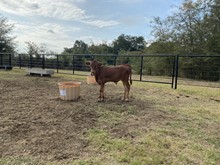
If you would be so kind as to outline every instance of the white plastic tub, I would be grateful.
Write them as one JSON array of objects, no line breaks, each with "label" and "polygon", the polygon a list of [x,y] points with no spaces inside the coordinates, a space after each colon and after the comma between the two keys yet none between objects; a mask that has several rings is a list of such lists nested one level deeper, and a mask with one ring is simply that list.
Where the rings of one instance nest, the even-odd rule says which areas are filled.
[{"label": "white plastic tub", "polygon": [[80,96],[80,88],[81,82],[61,82],[59,84],[58,82],[60,97],[62,100],[77,100]]}]

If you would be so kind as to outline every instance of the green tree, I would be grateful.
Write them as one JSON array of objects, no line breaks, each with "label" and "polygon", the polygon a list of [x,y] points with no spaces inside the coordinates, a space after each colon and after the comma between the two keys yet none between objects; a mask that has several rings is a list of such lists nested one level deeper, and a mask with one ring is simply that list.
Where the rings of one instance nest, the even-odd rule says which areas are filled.
[{"label": "green tree", "polygon": [[210,14],[205,18],[206,28],[207,26],[209,30],[208,49],[210,53],[215,53],[220,54],[220,1],[218,0],[209,0],[208,6],[210,7],[209,12]]},{"label": "green tree", "polygon": [[[107,43],[103,43],[95,45],[93,42],[89,47],[89,53],[92,54],[104,54],[102,55],[106,54],[104,55],[109,54],[114,54],[113,52],[113,48],[109,45]],[[114,65],[114,59],[110,56],[98,56],[96,57],[97,59],[98,60],[105,64],[106,62],[109,65]]]},{"label": "green tree", "polygon": [[24,43],[28,44],[27,45],[27,46],[26,50],[28,55],[33,57],[37,57],[40,58],[39,51],[39,47],[36,43],[29,41]]},{"label": "green tree", "polygon": [[93,42],[89,47],[88,50],[89,48],[89,53],[94,54],[112,54],[113,52],[113,51],[112,47],[107,44],[108,43],[103,43],[95,45]]},{"label": "green tree", "polygon": [[144,49],[146,45],[146,43],[143,37],[142,36],[136,37],[138,36],[134,36],[126,35],[123,34],[121,35],[115,40],[114,40],[112,44],[113,50],[115,54],[119,54],[122,51],[140,51],[144,50]]},{"label": "green tree", "polygon": [[15,45],[13,41],[16,38],[11,36],[12,29],[13,31],[14,25],[9,23],[8,24],[8,19],[2,15],[0,13],[0,52],[10,52],[14,51],[14,49]]},{"label": "green tree", "polygon": [[207,17],[208,11],[208,6],[206,1],[197,0],[196,2],[195,2],[191,0],[185,0],[177,10],[170,16],[169,16],[163,20],[162,20],[158,17],[154,18],[153,23],[153,27],[152,25],[153,30],[152,32],[158,42],[172,42],[176,44],[177,45],[176,50],[181,54],[193,54],[202,53],[202,54],[206,53],[207,47],[207,40],[209,36],[209,30],[204,22],[204,18]]},{"label": "green tree", "polygon": [[159,41],[154,41],[156,42],[152,42],[144,51],[145,54],[176,54],[178,53],[177,49],[178,49],[175,43],[170,41],[165,42]]},{"label": "green tree", "polygon": [[80,40],[76,40],[72,49],[72,53],[75,54],[87,54],[88,52],[88,45],[84,42]]}]

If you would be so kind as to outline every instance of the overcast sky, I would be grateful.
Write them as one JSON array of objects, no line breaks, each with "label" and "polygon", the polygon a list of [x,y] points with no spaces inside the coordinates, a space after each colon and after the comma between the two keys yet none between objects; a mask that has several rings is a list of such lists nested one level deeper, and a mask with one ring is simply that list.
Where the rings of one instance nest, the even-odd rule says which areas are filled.
[{"label": "overcast sky", "polygon": [[50,50],[58,53],[62,52],[64,47],[71,48],[76,40],[81,40],[89,44],[93,43],[98,44],[104,42],[110,43],[120,35],[122,34],[134,36],[143,36],[146,40],[146,41],[152,38],[151,33],[150,22],[155,15],[163,18],[171,14],[175,7],[180,5],[184,0],[0,0],[0,14],[8,18],[9,22],[14,24],[15,26],[13,33],[16,37],[15,41],[16,41],[19,53],[26,52],[26,46],[25,42],[31,41],[39,45],[44,45]]}]

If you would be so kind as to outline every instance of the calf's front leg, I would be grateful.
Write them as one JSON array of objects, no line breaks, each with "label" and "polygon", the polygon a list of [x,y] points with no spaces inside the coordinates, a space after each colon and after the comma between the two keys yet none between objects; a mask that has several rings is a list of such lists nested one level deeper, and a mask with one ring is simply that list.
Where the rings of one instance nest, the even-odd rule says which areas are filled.
[{"label": "calf's front leg", "polygon": [[100,94],[98,100],[99,102],[104,101],[104,85],[106,84],[101,84],[100,87]]}]

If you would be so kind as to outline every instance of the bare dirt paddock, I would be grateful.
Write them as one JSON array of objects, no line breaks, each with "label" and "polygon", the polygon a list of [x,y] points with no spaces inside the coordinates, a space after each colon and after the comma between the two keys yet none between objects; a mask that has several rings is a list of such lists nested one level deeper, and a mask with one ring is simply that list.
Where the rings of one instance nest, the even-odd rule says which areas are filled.
[{"label": "bare dirt paddock", "polygon": [[[51,162],[65,164],[79,163],[86,162],[89,164],[104,162],[104,164],[117,164],[124,163],[129,164],[137,160],[144,163],[148,160],[146,155],[133,157],[133,159],[129,158],[129,153],[122,153],[122,150],[128,150],[133,145],[138,147],[146,144],[140,143],[144,135],[149,134],[151,138],[157,135],[151,131],[161,125],[167,125],[172,128],[172,123],[192,120],[192,118],[177,114],[175,110],[167,111],[159,108],[164,102],[154,103],[158,94],[167,101],[171,101],[169,106],[185,103],[189,97],[193,98],[189,95],[172,92],[168,94],[159,88],[151,89],[146,89],[133,85],[131,89],[131,101],[127,103],[121,101],[120,97],[123,95],[123,88],[121,84],[117,85],[109,84],[106,87],[106,101],[102,103],[96,102],[99,91],[98,85],[87,85],[85,81],[85,77],[73,77],[75,76],[64,77],[57,75],[50,77],[28,76],[22,71],[0,71],[0,78],[0,161],[10,162],[10,158],[29,158],[38,162]],[[80,96],[82,97],[76,101],[64,101],[59,98],[58,82],[71,80],[82,81]],[[162,157],[159,157],[158,164],[165,163],[176,162],[168,158],[166,154],[162,152]],[[213,133],[219,127],[216,122],[211,128],[206,128]],[[169,148],[171,144],[167,142],[158,151]],[[124,142],[118,147],[114,147],[118,144],[116,139]],[[154,146],[149,142],[148,147],[152,149],[160,146]],[[149,157],[150,163],[150,154],[154,151],[146,151]],[[178,103],[180,97],[184,100]],[[106,133],[106,137],[99,133]],[[183,124],[186,128],[191,126]],[[153,94],[151,100],[149,94]],[[167,128],[160,127],[165,131]],[[97,154],[100,159],[96,160]],[[182,162],[188,162],[188,157],[187,159]],[[143,152],[138,150],[132,152]],[[173,151],[169,154],[175,155]],[[213,102],[218,103],[215,99]],[[108,147],[111,143],[112,147]],[[100,144],[96,141],[101,141]]]},{"label": "bare dirt paddock", "polygon": [[[138,104],[140,108],[145,109],[150,105],[148,104],[137,100],[130,103],[122,103],[119,96],[123,94],[123,88],[122,87],[115,88],[115,85],[108,85],[106,89],[107,98],[106,102],[100,104],[96,102],[99,88],[97,85],[87,85],[85,81],[81,84],[81,98],[77,101],[62,101],[59,97],[58,82],[65,81],[70,81],[70,79],[65,79],[58,77],[49,77],[29,76],[17,74],[11,75],[8,71],[8,75],[5,79],[1,79],[0,89],[1,93],[0,99],[1,101],[1,107],[0,114],[1,118],[0,125],[1,141],[0,155],[1,157],[10,156],[27,156],[29,155],[43,159],[56,160],[72,158],[76,158],[85,152],[84,149],[87,145],[88,141],[82,136],[90,129],[96,127],[96,123],[100,116],[97,111],[98,107],[106,106],[111,111],[118,112],[117,106],[121,106],[120,111],[122,112],[134,104]],[[118,132],[116,132],[116,136],[127,136],[125,128],[119,128]],[[122,91],[113,91],[119,89]]]}]

